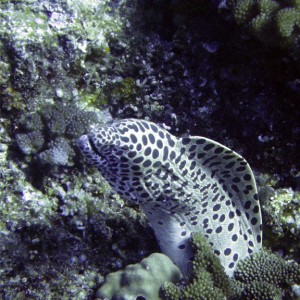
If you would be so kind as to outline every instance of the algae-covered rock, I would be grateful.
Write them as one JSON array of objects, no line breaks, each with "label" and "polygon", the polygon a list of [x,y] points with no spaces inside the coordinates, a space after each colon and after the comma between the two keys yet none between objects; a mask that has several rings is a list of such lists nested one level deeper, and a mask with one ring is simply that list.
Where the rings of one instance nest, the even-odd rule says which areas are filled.
[{"label": "algae-covered rock", "polygon": [[299,258],[300,250],[300,245],[299,241],[300,235],[300,192],[293,188],[289,187],[281,188],[278,183],[278,177],[265,174],[261,174],[257,179],[260,203],[261,203],[264,229],[264,245],[272,249],[281,251],[292,258],[297,259]]},{"label": "algae-covered rock", "polygon": [[142,299],[156,300],[160,299],[159,294],[159,289],[162,284],[167,281],[176,282],[180,279],[181,275],[179,270],[167,256],[159,253],[154,253],[137,264],[128,266],[123,270],[109,274],[106,278],[104,284],[97,292],[97,296],[102,299],[105,298],[116,300],[127,300],[140,299],[137,297],[145,297]]},{"label": "algae-covered rock", "polygon": [[[122,22],[115,6],[111,5],[110,1],[94,1],[80,0],[70,1],[66,0],[58,1],[0,1],[0,17],[1,21],[0,36],[0,74],[1,94],[3,98],[0,106],[7,111],[32,111],[49,100],[58,98],[64,101],[76,98],[84,93],[86,98],[99,98],[99,84],[95,85],[94,78],[98,82],[104,82],[104,76],[98,70],[108,65],[107,58],[110,53],[109,41],[112,36],[116,36],[121,30]],[[97,102],[102,102],[101,97]]]},{"label": "algae-covered rock", "polygon": [[[76,177],[65,174],[58,179],[49,178],[44,180],[44,187],[42,191],[33,186],[28,180],[23,170],[28,168],[24,162],[21,167],[12,161],[7,160],[7,149],[4,144],[0,144],[0,266],[0,299],[18,299],[18,295],[30,299],[80,299],[85,300],[91,298],[99,285],[103,280],[101,275],[136,261],[146,254],[154,243],[154,238],[146,227],[144,218],[139,212],[132,208],[124,207],[124,201],[119,198],[113,196],[109,187],[104,181],[98,178],[93,178],[90,173]],[[1,142],[4,143],[5,135],[0,131]]]}]

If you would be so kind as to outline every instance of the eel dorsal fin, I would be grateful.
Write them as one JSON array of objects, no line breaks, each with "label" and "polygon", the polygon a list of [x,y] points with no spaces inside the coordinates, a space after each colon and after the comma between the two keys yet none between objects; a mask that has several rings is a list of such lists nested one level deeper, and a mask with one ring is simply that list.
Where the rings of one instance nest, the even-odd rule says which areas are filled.
[{"label": "eel dorsal fin", "polygon": [[187,152],[186,154],[189,161],[194,164],[193,161],[197,162],[198,169],[202,170],[202,174],[198,174],[198,180],[202,181],[203,174],[222,185],[223,190],[228,196],[231,201],[237,215],[241,219],[247,224],[247,230],[251,229],[252,234],[255,238],[254,243],[255,248],[261,248],[262,238],[262,231],[261,226],[262,222],[260,206],[258,199],[256,183],[253,173],[248,163],[242,156],[223,145],[213,140],[202,137],[193,136],[179,139],[178,147],[184,147]]},{"label": "eel dorsal fin", "polygon": [[192,255],[189,239],[191,232],[195,231],[200,232],[207,238],[214,251],[219,257],[228,275],[232,276],[237,261],[260,249],[262,240],[260,207],[257,197],[257,191],[254,176],[246,160],[238,154],[226,147],[212,140],[201,137],[178,138],[175,148],[176,155],[171,155],[167,163],[161,165],[156,172],[148,172],[144,179],[145,189],[157,199],[154,203],[147,203],[142,205],[159,240],[160,246],[163,252],[173,259],[185,274],[188,269],[186,263]]}]

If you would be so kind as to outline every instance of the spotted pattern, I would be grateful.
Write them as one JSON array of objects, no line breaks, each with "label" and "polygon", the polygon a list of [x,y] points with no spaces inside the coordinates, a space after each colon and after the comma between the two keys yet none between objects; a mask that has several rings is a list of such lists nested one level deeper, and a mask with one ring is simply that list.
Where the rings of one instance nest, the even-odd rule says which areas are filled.
[{"label": "spotted pattern", "polygon": [[78,141],[79,148],[89,163],[97,167],[105,179],[109,182],[113,189],[125,199],[139,203],[147,216],[154,230],[162,251],[176,263],[185,275],[188,270],[188,262],[192,254],[190,243],[190,234],[194,231],[200,232],[206,237],[214,252],[220,259],[228,275],[232,276],[235,268],[239,260],[260,249],[262,240],[260,206],[258,201],[256,185],[252,171],[244,158],[228,148],[212,140],[201,137],[192,137],[177,138],[152,122],[134,119],[126,119],[115,122],[110,126],[95,129],[87,135],[82,136]]}]

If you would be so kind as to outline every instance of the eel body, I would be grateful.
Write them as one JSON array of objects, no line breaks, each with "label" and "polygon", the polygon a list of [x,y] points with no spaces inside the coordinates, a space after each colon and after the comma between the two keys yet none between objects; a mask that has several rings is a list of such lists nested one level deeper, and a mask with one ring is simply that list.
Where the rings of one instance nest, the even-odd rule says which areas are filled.
[{"label": "eel body", "polygon": [[238,261],[261,249],[262,237],[261,225],[262,221],[255,180],[252,172],[246,160],[238,154],[225,146],[207,138],[196,136],[177,138],[164,129],[152,122],[136,119],[124,119],[107,126],[94,129],[89,133],[78,140],[78,146],[87,161],[98,169],[102,175],[122,198],[139,204],[147,216],[154,231],[162,252],[169,256],[179,267],[184,275],[188,273],[189,261],[193,255],[189,241],[191,232],[200,232],[206,237],[214,252],[220,259],[228,275],[232,276]]}]

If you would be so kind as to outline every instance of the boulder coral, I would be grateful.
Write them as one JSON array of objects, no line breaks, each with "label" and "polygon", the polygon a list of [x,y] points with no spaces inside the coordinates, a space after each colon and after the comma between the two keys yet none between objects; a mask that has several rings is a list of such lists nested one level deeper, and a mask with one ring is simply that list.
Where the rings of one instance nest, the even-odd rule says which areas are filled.
[{"label": "boulder coral", "polygon": [[97,297],[108,299],[121,300],[140,299],[159,300],[159,287],[166,281],[170,281],[175,282],[179,280],[181,276],[181,274],[179,270],[167,256],[159,253],[153,253],[148,257],[143,259],[139,264],[129,265],[123,270],[112,273],[107,276],[103,285],[97,292]]},{"label": "boulder coral", "polygon": [[49,104],[42,107],[37,111],[33,113],[24,114],[16,125],[18,129],[15,135],[16,144],[23,154],[28,155],[32,155],[36,161],[44,165],[55,166],[71,166],[74,164],[75,154],[74,139],[84,133],[94,123],[101,121],[99,115],[93,111],[87,111],[81,110],[75,106],[69,105],[64,105],[60,102],[53,105]]}]

